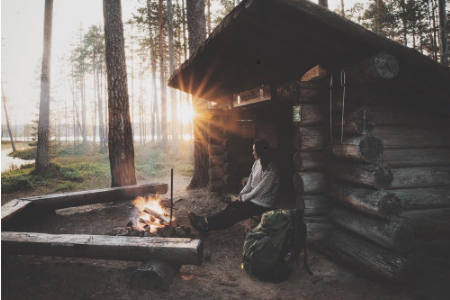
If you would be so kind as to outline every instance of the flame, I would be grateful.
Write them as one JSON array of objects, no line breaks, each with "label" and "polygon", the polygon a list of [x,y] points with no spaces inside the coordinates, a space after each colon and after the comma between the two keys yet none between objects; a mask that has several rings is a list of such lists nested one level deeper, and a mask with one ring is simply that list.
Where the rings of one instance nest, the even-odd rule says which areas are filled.
[{"label": "flame", "polygon": [[156,233],[157,229],[165,226],[161,220],[150,215],[144,211],[147,207],[148,208],[163,216],[166,215],[166,210],[161,204],[161,198],[157,195],[146,197],[138,197],[131,203],[137,208],[138,212],[137,217],[133,221],[135,229],[141,231],[148,231],[152,233]]}]

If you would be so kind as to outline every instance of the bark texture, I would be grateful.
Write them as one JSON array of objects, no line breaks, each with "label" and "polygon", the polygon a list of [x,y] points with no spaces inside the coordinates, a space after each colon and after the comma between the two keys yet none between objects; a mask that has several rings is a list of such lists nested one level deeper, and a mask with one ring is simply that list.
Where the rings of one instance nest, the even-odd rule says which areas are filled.
[{"label": "bark texture", "polygon": [[127,86],[127,76],[125,56],[121,4],[121,0],[103,0],[106,55],[106,61],[108,84],[109,141],[109,155],[111,171],[111,186],[113,187],[136,184],[134,157],[134,148],[132,136],[132,129],[130,120],[128,91]]}]

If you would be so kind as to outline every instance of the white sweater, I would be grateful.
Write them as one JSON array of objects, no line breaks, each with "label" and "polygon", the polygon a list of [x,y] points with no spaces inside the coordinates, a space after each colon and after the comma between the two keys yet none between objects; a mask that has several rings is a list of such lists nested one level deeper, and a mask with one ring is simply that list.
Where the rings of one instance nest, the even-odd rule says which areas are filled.
[{"label": "white sweater", "polygon": [[254,163],[247,183],[240,193],[243,202],[250,201],[258,205],[266,207],[274,207],[276,199],[279,186],[279,174],[277,169],[271,164],[267,170],[263,171],[260,159],[257,159]]}]

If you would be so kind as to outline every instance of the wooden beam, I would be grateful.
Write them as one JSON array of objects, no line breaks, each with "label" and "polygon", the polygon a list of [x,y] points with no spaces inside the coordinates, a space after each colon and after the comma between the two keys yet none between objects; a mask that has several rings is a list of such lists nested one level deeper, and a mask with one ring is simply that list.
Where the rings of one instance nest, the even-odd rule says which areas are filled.
[{"label": "wooden beam", "polygon": [[448,237],[450,233],[450,208],[438,208],[436,209],[428,209],[406,210],[401,214],[409,223],[412,227],[416,236],[421,237]]},{"label": "wooden beam", "polygon": [[327,159],[325,154],[320,152],[295,152],[293,158],[295,170],[299,172],[304,171],[322,170],[326,168]]},{"label": "wooden beam", "polygon": [[401,211],[401,205],[400,201],[395,194],[385,191],[379,191],[362,188],[336,184],[332,184],[327,196],[334,201],[350,206],[364,213],[370,214],[370,215],[385,219],[398,215]]},{"label": "wooden beam", "polygon": [[344,68],[346,76],[346,83],[369,83],[388,79],[392,79],[398,75],[400,69],[399,64],[396,58],[392,55],[384,52],[380,52],[372,57],[356,64],[352,66]]},{"label": "wooden beam", "polygon": [[355,184],[361,186],[367,187],[378,190],[387,188],[391,186],[393,179],[393,174],[390,169],[388,165],[372,164],[364,164],[344,163],[340,163],[336,162],[332,164],[331,171],[334,179],[341,182],[345,182]]},{"label": "wooden beam", "polygon": [[305,217],[304,222],[307,227],[307,243],[319,243],[325,241],[330,235],[335,227],[331,221],[326,217]]},{"label": "wooden beam", "polygon": [[348,160],[359,162],[367,162],[372,163],[377,162],[382,155],[384,151],[383,144],[381,140],[375,137],[367,136],[354,136],[350,137],[345,137],[342,142],[342,144],[336,140],[331,146],[331,150],[334,157],[339,159]]},{"label": "wooden beam", "polygon": [[175,264],[186,264],[199,265],[202,263],[203,251],[203,244],[201,240],[185,238],[159,238],[155,237],[149,238],[121,236],[85,235],[66,234],[62,235],[28,232],[2,232],[1,239],[2,252],[9,254],[17,254],[74,257],[134,261],[146,261],[150,259],[158,259]]},{"label": "wooden beam", "polygon": [[329,184],[329,180],[325,172],[295,172],[294,175],[294,187],[297,194],[302,195],[315,195],[324,193],[327,189]]},{"label": "wooden beam", "polygon": [[322,79],[327,76],[327,72],[326,69],[325,69],[319,65],[317,65],[308,71],[301,77],[301,81],[304,82]]},{"label": "wooden beam", "polygon": [[392,167],[408,167],[431,166],[439,166],[450,165],[450,148],[404,148],[400,149],[385,149],[383,153],[378,161],[379,163],[386,164]]},{"label": "wooden beam", "polygon": [[426,209],[431,208],[450,207],[450,186],[446,186],[442,187],[422,188],[401,189],[389,190],[389,192],[395,195],[399,200],[403,209],[407,210],[412,209]]},{"label": "wooden beam", "polygon": [[372,135],[382,140],[385,149],[394,148],[425,148],[446,147],[450,147],[450,136],[444,128],[429,128],[405,126],[376,126],[372,132]]},{"label": "wooden beam", "polygon": [[323,195],[306,195],[308,196],[303,196],[304,206],[304,215],[307,216],[322,216],[327,215],[330,209],[330,201]]},{"label": "wooden beam", "polygon": [[450,166],[444,167],[433,166],[431,167],[414,167],[396,168],[392,168],[391,170],[393,177],[392,184],[387,188],[392,189],[419,188],[431,187],[448,186],[450,185]]},{"label": "wooden beam", "polygon": [[26,198],[20,199],[33,202],[32,206],[51,210],[86,205],[90,204],[123,201],[128,201],[140,196],[148,194],[163,194],[167,193],[168,185],[160,183],[162,184],[147,184],[132,186],[127,186],[101,189],[75,192],[67,193],[46,195]]},{"label": "wooden beam", "polygon": [[294,137],[294,146],[297,151],[315,151],[322,150],[329,140],[329,137],[326,133],[325,128],[319,127],[301,127],[296,130]]},{"label": "wooden beam", "polygon": [[306,103],[297,105],[295,113],[296,115],[293,116],[294,120],[294,124],[297,126],[314,126],[319,125],[325,120],[325,116],[321,108],[318,104],[312,104]]},{"label": "wooden beam", "polygon": [[2,218],[1,221],[2,225],[3,225],[21,212],[28,206],[33,202],[26,200],[15,199],[1,206],[1,214]]},{"label": "wooden beam", "polygon": [[414,241],[413,229],[406,222],[399,219],[383,220],[367,216],[350,210],[338,208],[333,208],[330,212],[329,217],[333,222],[384,247],[403,253],[407,252],[413,247]]}]

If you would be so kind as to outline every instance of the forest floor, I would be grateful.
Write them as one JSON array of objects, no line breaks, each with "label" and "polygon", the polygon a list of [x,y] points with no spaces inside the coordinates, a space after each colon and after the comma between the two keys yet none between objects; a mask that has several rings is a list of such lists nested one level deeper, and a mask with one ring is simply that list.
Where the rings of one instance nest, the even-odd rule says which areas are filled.
[{"label": "forest floor", "polygon": [[[199,266],[183,265],[179,273],[166,291],[154,291],[130,289],[131,274],[142,263],[108,260],[16,255],[2,254],[1,269],[1,299],[7,300],[44,299],[63,299],[67,300],[84,299],[232,299],[300,299],[317,300],[321,299],[348,300],[398,300],[402,299],[435,300],[448,299],[450,271],[448,267],[440,265],[425,269],[413,280],[400,284],[374,282],[364,278],[342,266],[336,264],[312,249],[308,247],[308,261],[314,276],[308,275],[303,264],[294,267],[292,273],[287,280],[277,284],[260,281],[248,275],[240,268],[245,230],[255,225],[253,221],[244,221],[226,230],[213,232],[204,240],[204,262]],[[125,227],[129,220],[133,207],[129,201],[112,204],[99,204],[58,210],[56,215],[46,217],[30,223],[17,225],[14,231],[26,231],[59,234],[95,234],[106,235],[117,227]],[[175,203],[174,215],[181,225],[189,225],[187,215],[190,210],[200,214],[210,214],[223,208],[229,200],[226,195],[208,192],[207,189],[185,190],[190,177],[177,175],[174,181],[174,197],[182,199]],[[23,193],[2,193],[2,203],[15,198],[27,196]],[[168,178],[160,178],[157,182],[170,182]],[[193,230],[195,237],[200,238]]]}]

